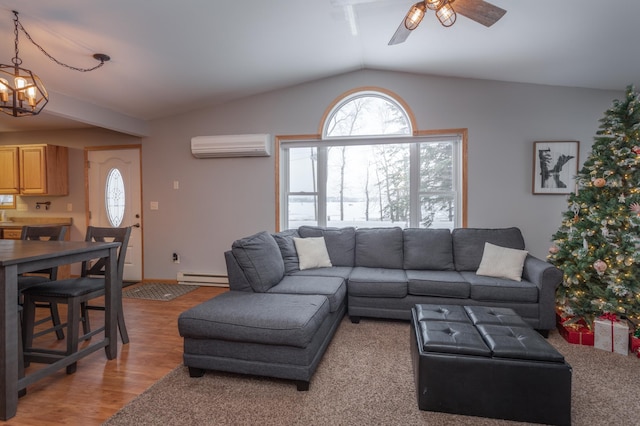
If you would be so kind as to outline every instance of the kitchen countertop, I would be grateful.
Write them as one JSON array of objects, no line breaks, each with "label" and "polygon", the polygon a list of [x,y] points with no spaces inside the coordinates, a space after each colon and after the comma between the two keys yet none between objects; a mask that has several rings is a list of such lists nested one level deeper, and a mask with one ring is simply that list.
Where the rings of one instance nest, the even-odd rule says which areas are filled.
[{"label": "kitchen countertop", "polygon": [[72,217],[11,217],[6,221],[0,222],[0,229],[22,228],[24,226],[47,225],[51,225],[58,226],[56,225],[68,226],[72,225]]}]

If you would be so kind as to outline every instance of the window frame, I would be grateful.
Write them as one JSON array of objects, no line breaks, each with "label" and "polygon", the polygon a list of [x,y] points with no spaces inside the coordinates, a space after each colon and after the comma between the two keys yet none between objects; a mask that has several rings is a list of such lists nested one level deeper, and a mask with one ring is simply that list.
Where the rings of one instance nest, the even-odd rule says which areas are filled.
[{"label": "window frame", "polygon": [[[424,196],[420,189],[420,176],[418,148],[418,142],[431,142],[447,140],[455,140],[454,160],[457,168],[454,173],[454,187],[458,192],[456,199],[456,220],[453,227],[467,227],[467,146],[468,132],[466,128],[435,130],[416,130],[414,115],[406,103],[396,95],[386,90],[377,88],[362,88],[352,90],[340,96],[325,110],[316,135],[276,135],[275,140],[276,180],[276,231],[287,228],[288,220],[288,198],[293,195],[310,195],[318,197],[318,226],[326,226],[326,175],[327,171],[326,148],[332,146],[347,146],[398,143],[410,144],[410,175],[409,179],[410,191],[410,226],[419,228],[419,219],[420,200]],[[410,125],[410,135],[372,135],[340,137],[324,137],[330,119],[337,110],[355,98],[365,96],[377,96],[397,106],[405,113]],[[289,147],[301,148],[308,147],[317,147],[317,184],[316,192],[289,192]],[[320,201],[321,194],[325,195],[324,202]]]}]

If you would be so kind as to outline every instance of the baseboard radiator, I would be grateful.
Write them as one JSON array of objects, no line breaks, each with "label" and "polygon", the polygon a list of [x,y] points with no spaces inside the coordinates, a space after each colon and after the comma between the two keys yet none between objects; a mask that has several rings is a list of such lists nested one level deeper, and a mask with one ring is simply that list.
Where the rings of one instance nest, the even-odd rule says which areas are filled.
[{"label": "baseboard radiator", "polygon": [[224,275],[212,273],[180,272],[177,272],[177,278],[178,284],[202,285],[205,286],[228,287],[228,277]]}]

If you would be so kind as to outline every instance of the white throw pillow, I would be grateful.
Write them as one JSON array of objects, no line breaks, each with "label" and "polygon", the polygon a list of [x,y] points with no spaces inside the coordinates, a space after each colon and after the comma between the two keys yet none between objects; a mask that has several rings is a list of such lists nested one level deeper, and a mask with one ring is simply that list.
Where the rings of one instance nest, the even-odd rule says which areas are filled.
[{"label": "white throw pillow", "polygon": [[529,251],[508,248],[494,245],[490,243],[486,242],[484,248],[483,256],[477,271],[476,272],[477,275],[505,278],[517,281],[521,281],[522,272],[525,259]]},{"label": "white throw pillow", "polygon": [[299,269],[302,270],[315,268],[330,267],[332,266],[328,253],[324,237],[312,237],[308,238],[293,238],[299,260]]}]

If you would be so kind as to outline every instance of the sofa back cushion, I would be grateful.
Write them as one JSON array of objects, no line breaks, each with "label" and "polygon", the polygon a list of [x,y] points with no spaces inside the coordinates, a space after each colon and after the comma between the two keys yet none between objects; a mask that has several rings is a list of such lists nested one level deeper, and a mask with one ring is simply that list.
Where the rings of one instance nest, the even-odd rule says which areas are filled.
[{"label": "sofa back cushion", "polygon": [[284,275],[284,262],[278,245],[273,237],[268,232],[264,231],[248,237],[237,240],[232,244],[232,252],[243,271],[254,292],[265,292],[275,285],[280,282]]},{"label": "sofa back cushion", "polygon": [[394,269],[403,269],[403,232],[401,228],[397,227],[392,228],[361,228],[356,230],[356,235],[355,266]]},{"label": "sofa back cushion", "polygon": [[524,240],[521,231],[517,227],[504,228],[486,229],[478,228],[457,228],[452,231],[453,248],[456,271],[476,271],[478,268],[482,259],[485,243],[488,242],[494,245],[521,250],[525,248]]},{"label": "sofa back cushion", "polygon": [[334,266],[345,266],[354,267],[355,239],[355,228],[351,227],[339,228],[309,226],[303,225],[298,228],[298,232],[301,238],[318,237],[324,237],[331,264]]},{"label": "sofa back cushion", "polygon": [[404,270],[454,270],[453,251],[451,233],[449,229],[407,228],[403,230],[404,254]]},{"label": "sofa back cushion", "polygon": [[281,255],[284,262],[285,274],[289,274],[299,270],[299,260],[296,248],[294,242],[293,238],[299,238],[300,236],[296,228],[292,230],[287,230],[272,234],[280,249]]}]

